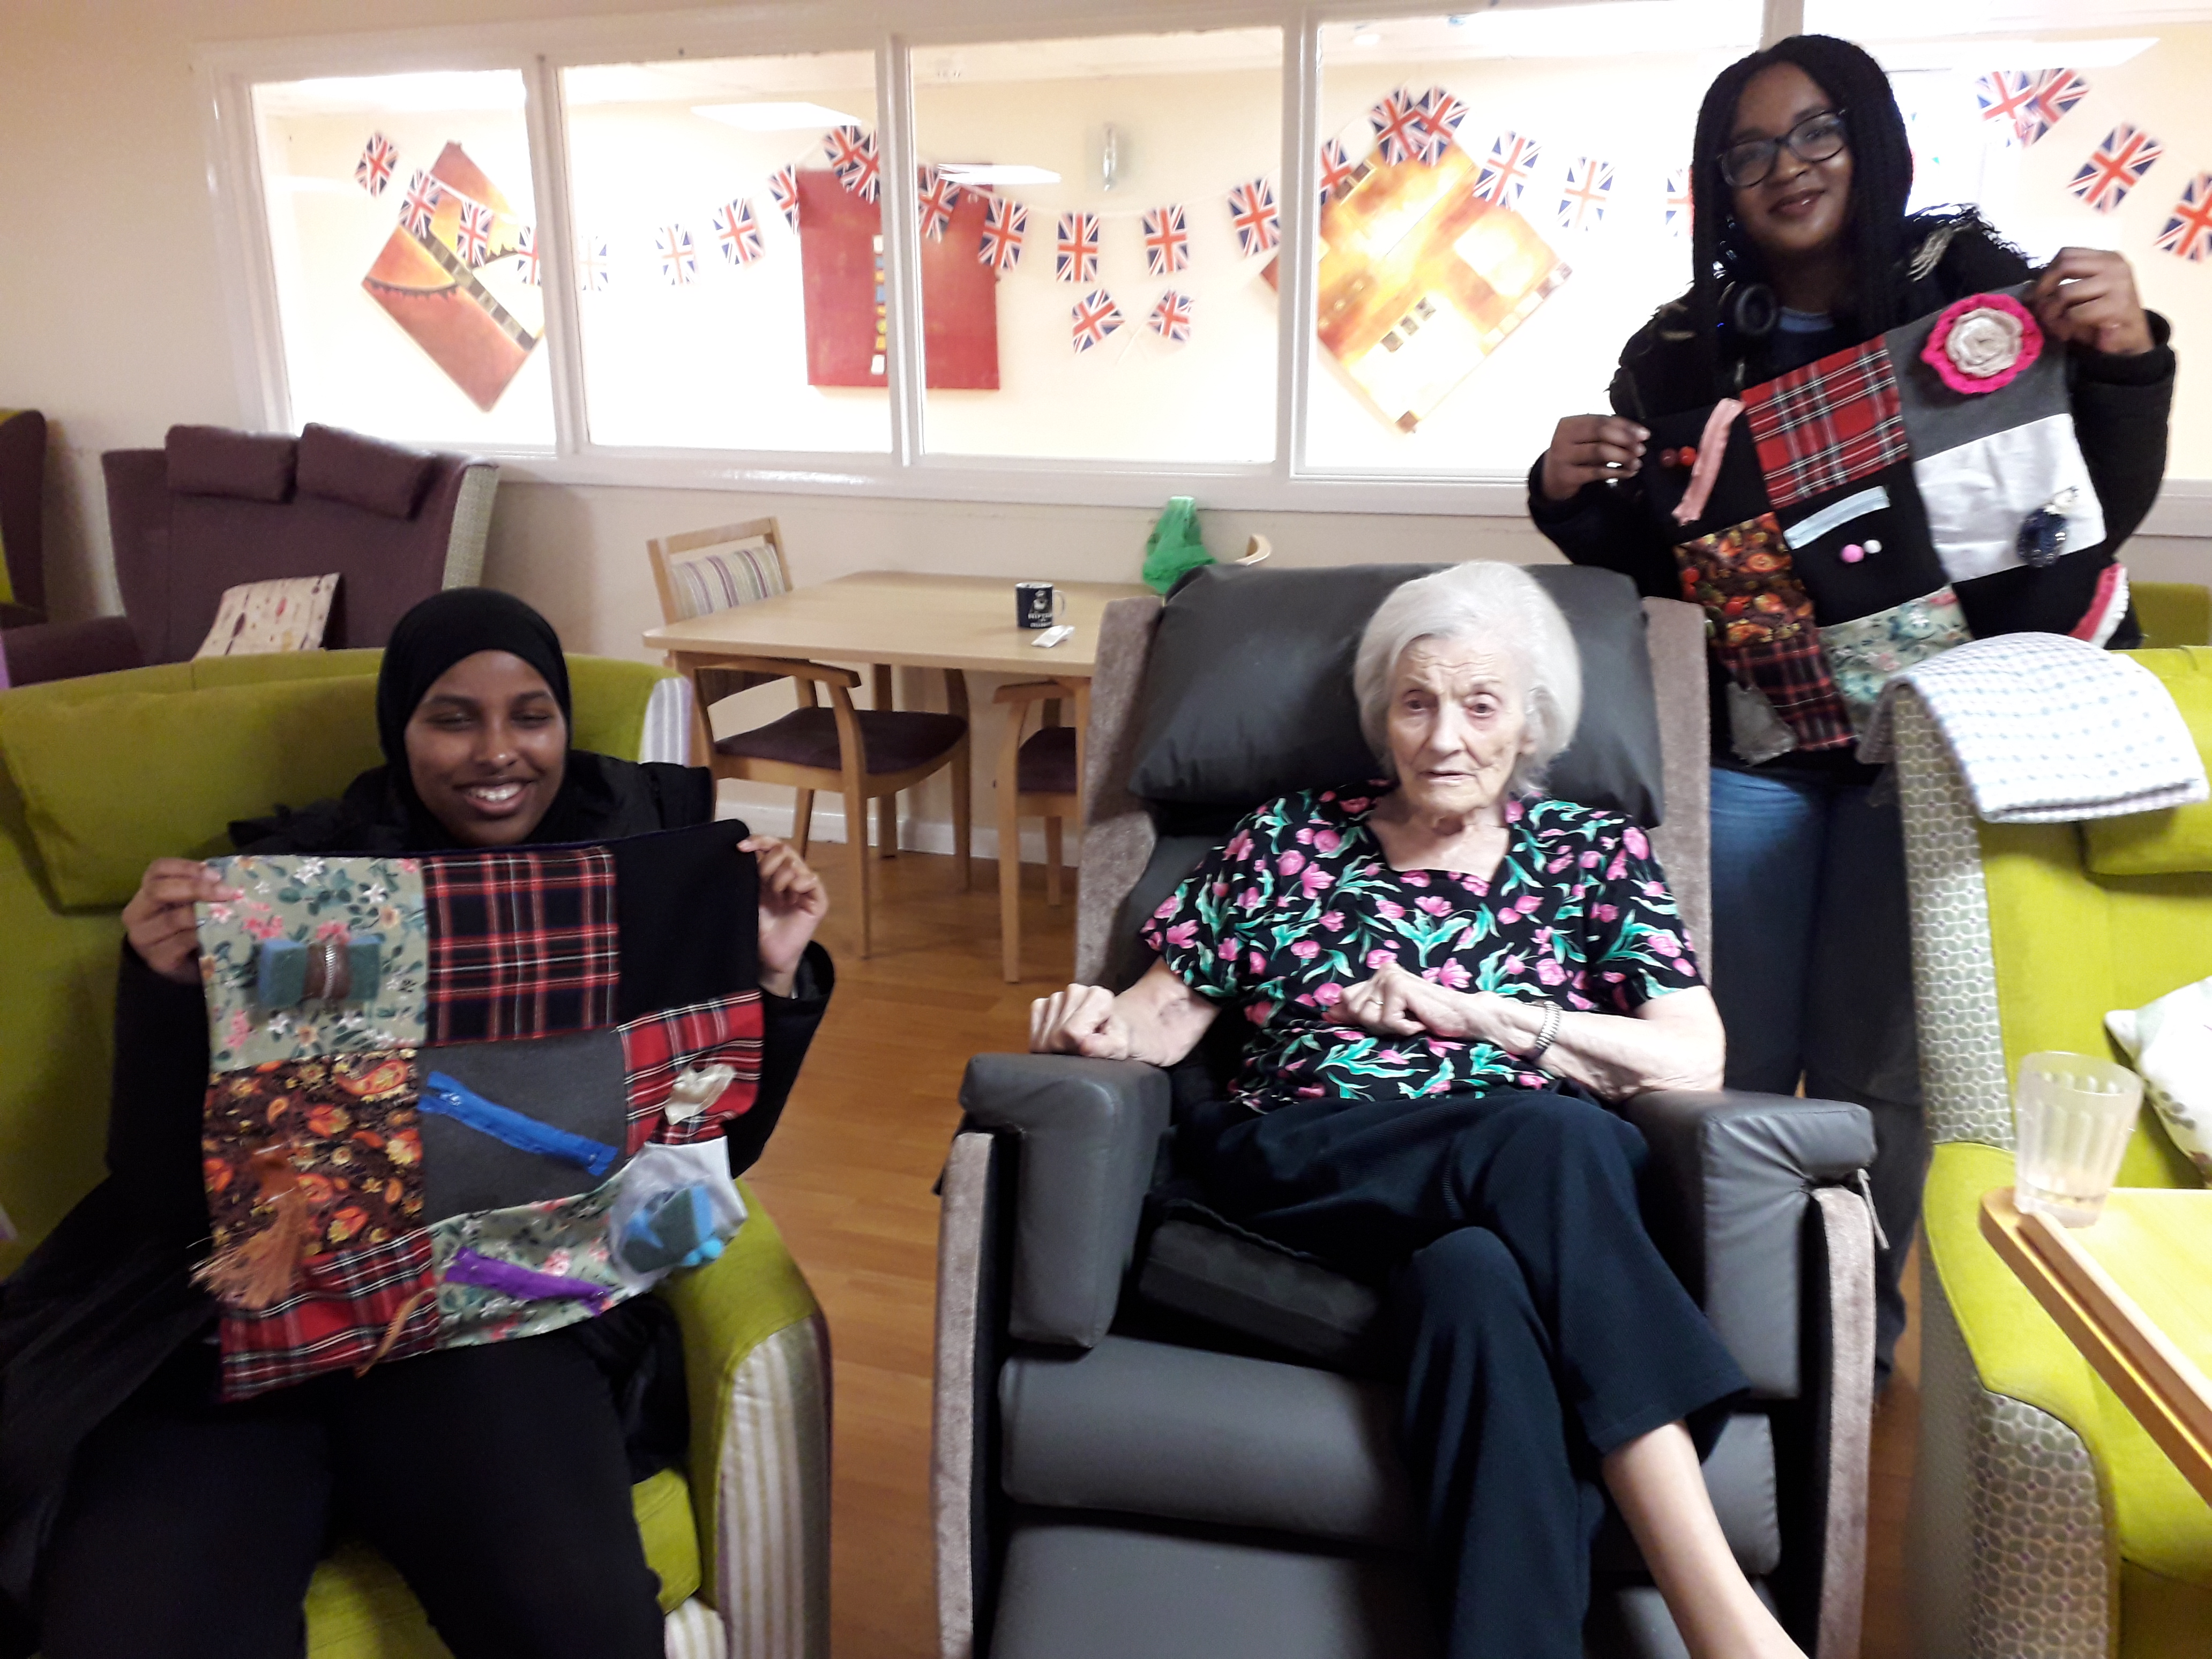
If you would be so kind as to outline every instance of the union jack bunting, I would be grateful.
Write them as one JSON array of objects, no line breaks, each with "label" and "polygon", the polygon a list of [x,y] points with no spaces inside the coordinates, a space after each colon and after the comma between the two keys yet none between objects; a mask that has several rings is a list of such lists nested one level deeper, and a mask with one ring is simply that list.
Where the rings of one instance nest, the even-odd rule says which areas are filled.
[{"label": "union jack bunting", "polygon": [[1419,103],[1402,88],[1388,94],[1370,110],[1368,119],[1376,134],[1376,142],[1386,163],[1401,163],[1424,146],[1425,120]]},{"label": "union jack bunting", "polygon": [[397,162],[397,148],[380,132],[372,132],[356,164],[356,179],[372,198],[380,197],[389,185],[394,174]]},{"label": "union jack bunting", "polygon": [[416,238],[427,238],[431,234],[435,210],[443,193],[438,181],[428,173],[419,170],[413,173],[401,207],[400,220],[403,228]]},{"label": "union jack bunting", "polygon": [[1247,257],[1274,248],[1280,240],[1279,218],[1272,187],[1264,178],[1237,185],[1229,193],[1228,204],[1242,253]]},{"label": "union jack bunting", "polygon": [[609,287],[611,277],[611,265],[608,244],[602,239],[593,237],[586,239],[579,265],[581,289],[586,292],[603,292]]},{"label": "union jack bunting", "polygon": [[791,230],[795,233],[799,229],[799,208],[794,167],[787,166],[769,175],[769,189],[775,205],[782,213]]},{"label": "union jack bunting", "polygon": [[1434,166],[1443,159],[1467,112],[1465,106],[1446,89],[1439,86],[1431,88],[1419,101],[1422,125],[1419,155],[1425,163]]},{"label": "union jack bunting", "polygon": [[672,286],[686,286],[696,280],[697,271],[693,240],[689,232],[681,226],[672,225],[662,228],[656,234],[657,250],[664,276]]},{"label": "union jack bunting", "polygon": [[520,280],[525,285],[536,287],[541,284],[540,258],[535,239],[534,227],[524,226],[519,231],[517,245],[511,256],[519,262],[518,271]]},{"label": "union jack bunting", "polygon": [[1187,343],[1190,339],[1193,307],[1192,299],[1177,290],[1169,289],[1163,294],[1147,318],[1148,325],[1155,334],[1171,343]]},{"label": "union jack bunting", "polygon": [[1568,167],[1559,208],[1559,222],[1563,228],[1573,230],[1590,230],[1603,221],[1613,182],[1613,168],[1607,163],[1583,156]]},{"label": "union jack bunting", "polygon": [[2192,263],[2201,263],[2212,254],[2212,173],[2200,173],[2188,184],[2156,240],[2156,247]]},{"label": "union jack bunting", "polygon": [[1096,216],[1087,212],[1075,211],[1062,214],[1058,220],[1055,280],[1066,284],[1095,281],[1098,274],[1099,222]]},{"label": "union jack bunting", "polygon": [[1073,347],[1079,355],[1098,345],[1122,325],[1124,319],[1109,294],[1101,288],[1085,295],[1073,307]]},{"label": "union jack bunting", "polygon": [[935,167],[925,167],[918,170],[917,215],[919,225],[924,235],[932,241],[940,240],[962,197],[961,187]]},{"label": "union jack bunting", "polygon": [[1686,167],[1668,173],[1666,181],[1665,228],[1676,237],[1688,234],[1692,228],[1692,202],[1690,169]]},{"label": "union jack bunting", "polygon": [[1156,276],[1182,271],[1189,264],[1186,210],[1179,204],[1158,208],[1144,213],[1142,225],[1148,273]]},{"label": "union jack bunting", "polygon": [[2131,125],[2124,124],[2114,129],[2069,182],[2069,190],[2099,213],[2112,213],[2164,153],[2160,143]]},{"label": "union jack bunting", "polygon": [[1357,167],[1339,139],[1332,137],[1322,142],[1319,155],[1320,196],[1325,203],[1332,195],[1346,191],[1357,181]]},{"label": "union jack bunting", "polygon": [[874,138],[857,125],[845,125],[831,130],[825,138],[825,148],[830,153],[831,169],[845,190],[872,204],[878,199],[880,186],[879,163]]},{"label": "union jack bunting", "polygon": [[1983,119],[2002,123],[2007,131],[2021,137],[2021,115],[2035,93],[2033,78],[2021,70],[1996,70],[1979,76],[1975,83],[1976,98]]},{"label": "union jack bunting", "polygon": [[1027,214],[1025,205],[994,197],[987,201],[985,222],[979,247],[979,261],[1001,273],[1015,269],[1021,260],[1025,239]]},{"label": "union jack bunting", "polygon": [[714,221],[716,239],[728,263],[740,266],[748,264],[763,256],[764,243],[759,224],[750,199],[741,198],[731,201],[717,210]]},{"label": "union jack bunting", "polygon": [[1472,193],[1476,199],[1503,208],[1516,207],[1540,158],[1540,145],[1510,131],[1499,135],[1480,165]]},{"label": "union jack bunting", "polygon": [[484,264],[490,256],[490,240],[495,222],[495,213],[489,206],[471,201],[463,201],[455,233],[456,248],[465,264],[473,269]]},{"label": "union jack bunting", "polygon": [[2091,88],[2073,69],[2055,68],[2041,71],[2034,77],[2031,96],[2016,118],[2016,128],[2024,144],[2031,144],[2045,134],[2083,99]]}]

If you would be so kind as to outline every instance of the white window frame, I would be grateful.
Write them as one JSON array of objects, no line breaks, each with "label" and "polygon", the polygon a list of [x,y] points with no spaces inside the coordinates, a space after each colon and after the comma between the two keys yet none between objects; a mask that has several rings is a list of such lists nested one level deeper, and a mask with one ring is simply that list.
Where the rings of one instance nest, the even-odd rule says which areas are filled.
[{"label": "white window frame", "polygon": [[[1168,495],[1193,494],[1212,509],[1524,518],[1525,474],[1448,474],[1311,466],[1304,454],[1311,356],[1321,29],[1326,23],[1422,12],[1425,0],[1325,0],[1303,6],[1272,0],[902,0],[892,30],[868,0],[805,0],[688,12],[223,43],[197,53],[219,263],[241,410],[262,430],[294,430],[251,89],[258,82],[432,70],[514,70],[524,76],[556,428],[552,450],[474,446],[520,482],[1095,507],[1157,507]],[[1264,464],[1188,464],[938,454],[925,451],[920,352],[919,228],[915,214],[910,56],[915,47],[1255,26],[1283,31],[1281,143],[1277,192],[1282,218],[1275,459]],[[891,436],[888,453],[684,450],[597,445],[588,438],[569,209],[567,123],[560,75],[568,67],[696,57],[754,57],[860,50],[875,57],[875,130],[882,147],[890,302],[887,374]],[[2169,482],[2142,534],[2197,534],[2212,531],[2212,481]],[[1763,35],[1793,33],[1802,0],[1765,0]],[[1532,463],[1550,434],[1529,433]]]}]

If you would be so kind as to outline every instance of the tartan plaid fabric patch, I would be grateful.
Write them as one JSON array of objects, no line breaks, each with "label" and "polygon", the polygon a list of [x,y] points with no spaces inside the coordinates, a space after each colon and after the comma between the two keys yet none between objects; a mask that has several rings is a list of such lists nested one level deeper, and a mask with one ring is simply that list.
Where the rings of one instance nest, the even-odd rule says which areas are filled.
[{"label": "tartan plaid fabric patch", "polygon": [[619,971],[614,861],[603,848],[501,854],[425,860],[422,876],[430,935],[428,1002],[429,1040],[433,1043],[543,1036],[612,1024]]},{"label": "tartan plaid fabric patch", "polygon": [[420,1228],[377,1247],[311,1256],[304,1262],[299,1289],[262,1312],[224,1308],[220,1325],[222,1395],[227,1401],[243,1399],[344,1366],[358,1366],[431,1352],[437,1345],[439,1325],[430,1232]]},{"label": "tartan plaid fabric patch", "polygon": [[[629,1115],[629,1150],[633,1153],[649,1141],[679,1145],[718,1138],[726,1121],[749,1111],[756,1097],[763,1047],[763,1012],[760,994],[755,991],[664,1012],[622,1025]],[[715,1097],[682,1121],[669,1120],[665,1110],[683,1073],[702,1073],[716,1065],[727,1065],[735,1075]]]},{"label": "tartan plaid fabric patch", "polygon": [[1715,643],[1717,657],[1746,688],[1760,693],[1797,738],[1799,748],[1809,751],[1844,746],[1856,741],[1856,734],[1816,631],[1808,628],[1787,638],[1768,639],[1738,646]]},{"label": "tartan plaid fabric patch", "polygon": [[1743,393],[1746,414],[1773,507],[1785,507],[1906,459],[1909,453],[1893,367],[1880,338],[1827,356]]}]

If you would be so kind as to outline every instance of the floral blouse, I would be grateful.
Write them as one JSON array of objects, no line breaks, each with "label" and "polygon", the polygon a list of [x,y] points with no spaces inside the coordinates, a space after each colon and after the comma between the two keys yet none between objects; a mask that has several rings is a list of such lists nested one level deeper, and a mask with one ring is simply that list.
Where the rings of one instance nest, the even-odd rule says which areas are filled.
[{"label": "floral blouse", "polygon": [[1391,784],[1379,783],[1287,796],[1256,811],[1162,904],[1145,928],[1145,939],[1180,979],[1212,1003],[1237,1006],[1255,1029],[1231,1091],[1243,1103],[1261,1110],[1306,1096],[1368,1100],[1445,1092],[1543,1087],[1543,1077],[1488,1042],[1375,1036],[1334,1018],[1343,994],[1389,961],[1449,988],[1555,1001],[1569,1010],[1628,1013],[1647,1000],[1702,982],[1674,903],[1643,830],[1622,817],[1548,798],[1508,802],[1508,848],[1489,883],[1455,872],[1392,869],[1367,819]]}]

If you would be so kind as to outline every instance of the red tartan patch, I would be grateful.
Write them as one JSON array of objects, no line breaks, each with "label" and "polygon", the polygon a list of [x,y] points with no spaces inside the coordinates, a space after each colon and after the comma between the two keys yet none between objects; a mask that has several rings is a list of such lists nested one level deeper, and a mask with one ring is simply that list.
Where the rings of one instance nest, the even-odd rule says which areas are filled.
[{"label": "red tartan patch", "polygon": [[1796,738],[1801,750],[1815,750],[1840,747],[1856,741],[1856,734],[1816,632],[1808,629],[1788,639],[1760,641],[1743,646],[1714,645],[1715,654],[1741,684],[1763,695]]},{"label": "red tartan patch", "polygon": [[557,851],[501,853],[424,861],[423,874],[429,937],[428,1024],[431,1043],[538,1036],[611,1025],[619,975],[614,862],[604,848]]},{"label": "red tartan patch", "polygon": [[1876,339],[1820,359],[1742,393],[1747,417],[1772,505],[1779,508],[1831,490],[1909,458],[1893,367],[1881,339]]},{"label": "red tartan patch", "polygon": [[387,1361],[433,1351],[439,1331],[430,1232],[418,1229],[376,1248],[311,1256],[303,1265],[303,1288],[262,1312],[224,1309],[220,1323],[222,1397],[227,1401],[243,1399],[335,1370],[363,1364],[379,1353],[393,1320],[406,1310],[398,1335],[382,1358]]},{"label": "red tartan patch", "polygon": [[[720,1136],[724,1122],[749,1110],[756,1097],[763,1047],[763,1012],[760,993],[757,990],[645,1017],[621,1026],[628,1093],[629,1151],[633,1153],[649,1141],[684,1145]],[[679,1073],[692,1066],[703,1066],[727,1063],[737,1075],[718,1097],[696,1115],[679,1123],[668,1121],[662,1114]]]}]

